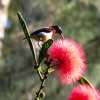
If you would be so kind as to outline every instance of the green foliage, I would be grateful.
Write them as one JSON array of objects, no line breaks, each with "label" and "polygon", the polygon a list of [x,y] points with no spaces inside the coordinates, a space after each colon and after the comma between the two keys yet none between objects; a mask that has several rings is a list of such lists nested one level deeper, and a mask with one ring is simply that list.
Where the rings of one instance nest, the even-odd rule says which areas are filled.
[{"label": "green foliage", "polygon": [[43,44],[41,49],[39,55],[38,63],[40,64],[44,58],[47,51],[50,46],[52,45],[53,41],[54,40],[50,39],[48,41]]},{"label": "green foliage", "polygon": [[81,42],[83,42],[87,41],[97,34],[99,33],[95,32],[98,30],[98,26],[97,24],[98,20],[96,15],[97,11],[95,6],[93,5],[91,6],[94,6],[90,8],[90,6],[87,6],[84,4],[77,3],[79,4],[72,3],[70,3],[66,5],[62,7],[62,8],[59,12],[58,14],[57,12],[57,18],[56,16],[55,22],[62,26],[64,30],[64,33],[68,36],[74,37],[76,39]]},{"label": "green foliage", "polygon": [[84,77],[82,77],[78,82],[81,84],[86,84],[90,86],[91,86],[91,83]]}]

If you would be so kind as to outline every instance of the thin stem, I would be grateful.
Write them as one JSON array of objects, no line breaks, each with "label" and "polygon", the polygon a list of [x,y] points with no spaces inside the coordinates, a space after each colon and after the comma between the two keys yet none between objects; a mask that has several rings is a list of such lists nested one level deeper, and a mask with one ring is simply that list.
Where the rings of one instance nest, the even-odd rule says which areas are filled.
[{"label": "thin stem", "polygon": [[42,81],[43,77],[41,73],[38,68],[39,68],[40,65],[37,65],[33,67],[35,68],[38,75],[41,81]]},{"label": "thin stem", "polygon": [[40,78],[41,82],[43,79],[43,77],[40,71],[37,69],[37,73]]},{"label": "thin stem", "polygon": [[33,47],[34,53],[35,57],[34,55],[35,65],[39,67],[36,55],[36,50],[35,52],[34,44]]},{"label": "thin stem", "polygon": [[39,96],[41,92],[44,87],[44,84],[46,80],[48,77],[48,69],[51,67],[47,67],[46,72],[45,71],[44,76],[42,80],[41,79],[41,84],[39,89],[37,93],[36,94],[35,100],[37,100],[37,99]]},{"label": "thin stem", "polygon": [[26,22],[24,18],[20,12],[18,12],[17,15],[18,15],[19,21],[20,23],[26,38],[30,47],[32,54],[34,61],[35,59],[35,64],[38,65],[38,64],[35,51],[34,46],[33,47],[32,43],[30,39],[29,32]]}]

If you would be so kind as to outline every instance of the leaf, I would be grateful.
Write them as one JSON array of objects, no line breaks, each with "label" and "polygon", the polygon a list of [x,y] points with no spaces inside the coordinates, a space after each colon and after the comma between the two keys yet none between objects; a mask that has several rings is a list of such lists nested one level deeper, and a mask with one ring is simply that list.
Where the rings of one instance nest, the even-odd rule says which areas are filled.
[{"label": "leaf", "polygon": [[53,41],[54,40],[50,39],[48,41],[43,44],[41,49],[39,55],[38,63],[40,64],[44,58],[47,51],[50,46],[52,45]]},{"label": "leaf", "polygon": [[48,70],[49,75],[50,74],[55,71],[55,69],[50,67]]},{"label": "leaf", "polygon": [[46,68],[40,65],[38,68],[38,70],[40,73],[44,73],[46,70]]},{"label": "leaf", "polygon": [[29,32],[25,21],[21,13],[19,12],[18,11],[17,15],[19,19],[19,21],[21,25],[24,32],[26,38],[30,47],[33,57],[34,61],[35,59],[35,64],[37,64],[36,56],[35,53],[34,49],[32,45],[32,43],[30,39]]},{"label": "leaf", "polygon": [[94,86],[89,82],[88,78],[87,80],[84,76],[79,80],[77,81],[81,84],[86,84],[92,87]]}]

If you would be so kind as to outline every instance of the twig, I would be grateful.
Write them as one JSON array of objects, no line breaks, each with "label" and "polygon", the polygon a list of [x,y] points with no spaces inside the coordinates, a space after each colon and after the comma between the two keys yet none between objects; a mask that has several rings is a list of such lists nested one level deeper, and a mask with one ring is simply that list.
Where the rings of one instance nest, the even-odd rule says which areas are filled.
[{"label": "twig", "polygon": [[43,77],[39,70],[37,68],[37,74],[39,75],[41,82],[43,79]]},{"label": "twig", "polygon": [[25,20],[20,12],[18,12],[17,15],[18,15],[19,21],[24,32],[26,38],[30,47],[33,57],[34,61],[35,59],[35,64],[38,65],[38,64],[35,51],[34,46],[32,46],[32,43],[30,39],[29,32],[27,25]]},{"label": "twig", "polygon": [[37,100],[37,99],[39,96],[41,92],[44,87],[44,84],[48,76],[48,69],[51,67],[47,67],[46,72],[45,71],[44,76],[42,80],[41,79],[41,84],[39,89],[37,93],[36,94],[35,100]]}]

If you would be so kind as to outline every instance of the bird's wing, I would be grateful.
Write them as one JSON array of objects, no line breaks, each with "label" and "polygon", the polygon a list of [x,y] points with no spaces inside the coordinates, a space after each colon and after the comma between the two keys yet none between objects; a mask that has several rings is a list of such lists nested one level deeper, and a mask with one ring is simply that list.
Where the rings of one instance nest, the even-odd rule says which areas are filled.
[{"label": "bird's wing", "polygon": [[31,33],[30,36],[34,35],[38,35],[43,33],[41,32],[49,33],[51,31],[47,28],[43,28],[38,30],[37,30]]}]

